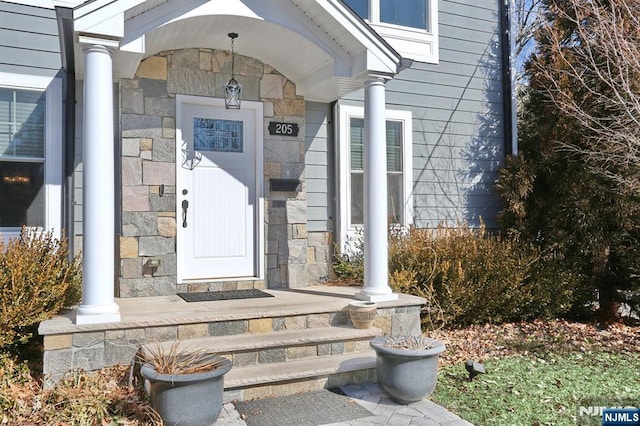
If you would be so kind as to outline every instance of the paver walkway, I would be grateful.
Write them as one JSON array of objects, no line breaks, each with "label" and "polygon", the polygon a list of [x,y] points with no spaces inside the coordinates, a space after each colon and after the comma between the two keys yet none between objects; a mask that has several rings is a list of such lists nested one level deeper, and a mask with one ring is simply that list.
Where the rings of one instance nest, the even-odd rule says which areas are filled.
[{"label": "paver walkway", "polygon": [[[426,399],[407,405],[401,405],[391,401],[385,393],[375,384],[367,383],[342,386],[341,389],[350,397],[373,414],[372,416],[336,423],[323,426],[348,426],[387,425],[413,425],[436,426],[473,426],[472,424],[438,405]],[[224,405],[221,415],[214,426],[246,426],[232,402]],[[303,409],[303,407],[292,407],[292,409]]]}]

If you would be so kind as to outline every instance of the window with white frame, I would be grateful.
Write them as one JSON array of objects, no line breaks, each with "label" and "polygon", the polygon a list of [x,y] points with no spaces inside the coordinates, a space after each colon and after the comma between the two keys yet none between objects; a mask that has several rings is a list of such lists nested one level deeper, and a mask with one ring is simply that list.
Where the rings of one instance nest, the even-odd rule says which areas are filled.
[{"label": "window with white frame", "polygon": [[[339,170],[340,180],[340,218],[341,236],[343,244],[349,240],[351,234],[357,233],[364,223],[364,151],[366,147],[364,136],[364,108],[341,105],[339,109],[339,127],[338,131],[340,148]],[[412,116],[410,111],[386,110],[387,179],[387,210],[389,222],[405,226],[412,224],[412,198],[411,194],[412,182]]]},{"label": "window with white frame", "polygon": [[432,63],[438,63],[438,0],[343,0],[354,12],[364,19],[404,57],[420,61]]},{"label": "window with white frame", "polygon": [[61,198],[62,169],[61,160],[61,85],[58,79],[0,73],[0,201],[0,233],[4,239],[16,236],[22,225],[40,229],[53,229],[56,236],[59,235],[61,223]]}]

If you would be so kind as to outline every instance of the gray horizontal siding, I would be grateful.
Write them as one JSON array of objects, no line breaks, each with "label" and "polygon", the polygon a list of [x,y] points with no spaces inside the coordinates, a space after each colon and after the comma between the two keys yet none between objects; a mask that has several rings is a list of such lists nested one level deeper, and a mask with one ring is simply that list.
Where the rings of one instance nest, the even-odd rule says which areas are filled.
[{"label": "gray horizontal siding", "polygon": [[[458,100],[464,97],[465,101],[488,102],[492,102],[500,104],[502,101],[502,89],[495,80],[484,81],[483,87],[470,87],[469,85],[461,86],[445,85],[429,82],[407,81],[399,80],[396,84],[389,88],[387,95],[388,101],[394,102],[399,102],[404,99],[409,90],[415,93],[424,94],[432,94],[440,101],[449,99]],[[396,93],[400,93],[400,97],[396,98]]]},{"label": "gray horizontal siding", "polygon": [[[498,169],[504,160],[503,97],[498,7],[498,0],[463,0],[451,1],[439,0],[439,65],[416,62],[408,69],[403,71],[385,86],[387,109],[411,110],[413,118],[413,170],[414,218],[418,226],[433,227],[442,222],[466,221],[473,225],[479,224],[481,216],[488,227],[496,226],[495,218],[501,204],[493,191]],[[362,105],[363,90],[350,94],[344,101],[348,104]]]},{"label": "gray horizontal siding", "polygon": [[34,51],[44,51],[48,53],[52,53],[57,54],[59,49],[59,42],[57,38],[47,34],[31,33],[26,33],[4,28],[0,28],[0,42],[4,46],[18,46],[23,49]]},{"label": "gray horizontal siding", "polygon": [[[438,196],[426,195],[420,198],[420,202],[424,208],[442,208],[446,206],[452,208],[453,211],[458,208],[459,203],[464,203],[466,208],[473,209],[479,209],[487,211],[486,197],[482,196],[470,196],[458,199],[443,195]],[[448,216],[449,218],[453,216]]]},{"label": "gray horizontal siding", "polygon": [[52,76],[58,73],[61,66],[61,61],[59,49],[58,30],[54,10],[10,3],[0,1],[0,72],[5,72],[35,75]]},{"label": "gray horizontal siding", "polygon": [[[496,79],[492,66],[483,66],[483,64],[469,65],[462,65],[449,62],[441,61],[438,66],[439,72],[431,77],[428,83],[446,87],[458,87],[465,86],[474,89],[481,89],[492,88],[492,80]],[[432,70],[433,65],[417,62],[415,62],[412,67],[403,71],[402,74],[404,82],[410,82],[425,83],[421,80],[423,77],[423,72]],[[497,79],[499,82],[499,75]]]},{"label": "gray horizontal siding", "polygon": [[[329,191],[329,186],[327,180],[319,179],[315,179],[311,179],[306,181],[306,187],[307,193],[324,193]],[[308,222],[317,221],[317,218],[313,217],[309,217]],[[327,198],[327,204],[329,199]]]},{"label": "gray horizontal siding", "polygon": [[502,52],[494,48],[499,44],[495,37],[490,40],[481,42],[477,41],[472,41],[449,38],[443,39],[440,44],[440,48],[448,50],[457,53],[456,60],[460,63],[468,63],[472,61],[474,57],[481,48],[486,54],[490,54],[489,58],[493,58],[496,62],[501,60]]},{"label": "gray horizontal siding", "polygon": [[[432,157],[421,160],[420,164],[414,166],[414,170],[417,169],[421,170],[426,169],[437,174],[437,181],[443,181],[454,182],[465,176],[482,173],[493,173],[490,167],[496,167],[499,163],[490,159],[486,160],[471,158],[463,160],[459,158],[442,158]],[[474,153],[466,154],[471,157]]]},{"label": "gray horizontal siding", "polygon": [[[18,13],[22,14],[47,18],[51,18],[51,10],[49,9],[31,6],[27,4],[18,4],[4,1],[0,1],[0,12],[7,12]],[[25,3],[29,3],[26,0]]]},{"label": "gray horizontal siding", "polygon": [[430,107],[422,117],[414,117],[414,130],[422,130],[432,128],[441,128],[437,125],[434,127],[434,124],[443,123],[465,123],[465,124],[477,122],[480,118],[487,120],[500,120],[502,115],[495,112],[484,112],[481,117],[477,111],[468,111],[454,110],[443,108],[438,108]]},{"label": "gray horizontal siding", "polygon": [[334,205],[332,196],[334,184],[334,152],[328,141],[331,130],[330,121],[331,114],[330,105],[326,104],[307,102],[306,107],[305,138],[306,151],[305,160],[305,176],[308,214],[307,231],[316,232],[332,230],[332,217],[334,209]]},{"label": "gray horizontal siding", "polygon": [[455,122],[446,124],[449,129],[447,133],[443,135],[441,126],[434,125],[432,129],[426,128],[423,129],[422,135],[427,145],[432,144],[440,144],[444,143],[456,146],[468,146],[468,137],[478,138],[474,142],[473,147],[488,143],[493,139],[493,143],[498,143],[503,141],[503,129],[479,125],[474,127],[461,123],[457,126]]},{"label": "gray horizontal siding", "polygon": [[469,147],[465,146],[456,146],[448,144],[430,145],[422,145],[414,144],[413,152],[415,157],[424,158],[435,158],[454,159],[458,160],[462,158],[470,157],[484,159],[490,158],[493,160],[504,157],[504,150],[497,141],[494,143],[486,143],[473,148],[472,153]]},{"label": "gray horizontal siding", "polygon": [[[436,170],[437,173],[431,181],[421,180],[415,181],[413,186],[415,195],[429,196],[436,197],[442,196],[456,198],[471,196],[481,196],[487,193],[493,185],[497,176],[496,171],[476,170],[458,170],[451,169],[447,170]],[[443,188],[448,191],[456,188],[456,192],[443,192],[445,193],[434,192],[434,187]],[[465,193],[457,193],[463,189]]]},{"label": "gray horizontal siding", "polygon": [[455,25],[464,28],[477,28],[479,31],[493,33],[493,26],[497,20],[498,12],[498,0],[480,0],[476,1],[468,0],[453,1],[449,0],[439,0],[439,25]]}]

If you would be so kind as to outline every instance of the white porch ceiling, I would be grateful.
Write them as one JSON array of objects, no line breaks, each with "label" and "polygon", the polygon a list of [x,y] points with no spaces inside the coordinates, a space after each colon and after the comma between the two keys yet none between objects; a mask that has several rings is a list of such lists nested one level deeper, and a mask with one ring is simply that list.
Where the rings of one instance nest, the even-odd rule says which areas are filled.
[{"label": "white porch ceiling", "polygon": [[[91,11],[82,10],[83,6],[77,9],[80,24],[76,25],[77,35],[82,31],[90,34],[92,25],[104,32],[105,25],[95,16],[103,11],[105,21],[123,20],[122,31],[106,35],[119,40],[120,48],[114,56],[114,78],[132,77],[141,59],[165,50],[202,47],[207,48],[230,49],[229,31],[240,34],[234,45],[237,53],[256,58],[278,70],[297,85],[298,93],[308,100],[328,102],[362,86],[362,77],[369,73],[392,75],[398,71],[400,56],[342,4],[336,0],[197,0],[186,1],[165,0],[96,0],[85,4]],[[82,58],[76,42],[77,74],[82,77]],[[105,3],[98,8],[96,3]]]},{"label": "white porch ceiling", "polygon": [[172,49],[195,47],[210,47],[230,50],[230,40],[227,34],[236,31],[239,35],[235,42],[235,49],[237,53],[259,59],[272,66],[277,66],[278,70],[294,81],[301,79],[326,64],[333,62],[333,58],[305,38],[299,37],[287,29],[265,21],[250,20],[242,17],[197,17],[169,24],[148,33],[146,37],[146,48],[149,53]]}]

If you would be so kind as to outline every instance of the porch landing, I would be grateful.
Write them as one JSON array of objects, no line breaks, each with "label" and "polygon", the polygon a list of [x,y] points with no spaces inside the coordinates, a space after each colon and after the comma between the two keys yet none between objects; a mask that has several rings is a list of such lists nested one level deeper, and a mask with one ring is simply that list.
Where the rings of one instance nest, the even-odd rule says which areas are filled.
[{"label": "porch landing", "polygon": [[[38,330],[41,335],[47,336],[71,333],[95,331],[118,330],[132,328],[195,324],[199,323],[281,317],[319,313],[340,312],[346,316],[346,308],[349,303],[356,300],[354,296],[360,287],[338,286],[310,286],[296,289],[269,289],[261,290],[274,296],[270,298],[260,298],[197,302],[186,302],[177,295],[148,297],[116,298],[116,303],[120,306],[121,322],[115,323],[78,325],[74,323],[75,311],[69,311],[41,323]],[[383,315],[386,310],[402,306],[412,306],[419,307],[425,304],[424,299],[409,295],[399,294],[399,300],[378,303],[378,314]],[[391,333],[391,329],[383,331]]]},{"label": "porch landing", "polygon": [[73,310],[41,324],[38,332],[44,336],[44,373],[55,382],[69,369],[80,368],[91,371],[110,365],[130,363],[142,344],[179,341],[181,345],[204,347],[232,359],[233,367],[225,378],[225,401],[240,400],[276,396],[355,383],[375,382],[375,354],[369,349],[368,341],[378,334],[400,335],[420,333],[420,311],[425,299],[400,294],[398,300],[378,303],[378,315],[373,328],[368,330],[354,329],[348,317],[347,308],[359,287],[311,286],[299,289],[263,290],[275,297],[189,303],[177,296],[168,296],[116,299],[122,319],[119,323],[75,325]]}]

